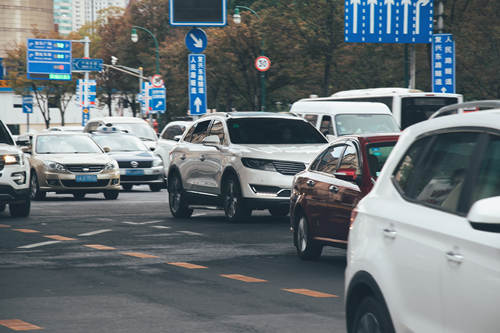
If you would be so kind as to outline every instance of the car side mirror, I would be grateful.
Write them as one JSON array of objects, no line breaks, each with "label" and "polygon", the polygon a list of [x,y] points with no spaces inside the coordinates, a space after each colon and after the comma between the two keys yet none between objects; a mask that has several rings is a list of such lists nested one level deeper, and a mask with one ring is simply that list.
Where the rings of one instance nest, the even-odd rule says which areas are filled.
[{"label": "car side mirror", "polygon": [[334,174],[335,177],[340,179],[343,180],[351,182],[355,182],[357,179],[358,178],[356,172],[358,171],[354,168],[338,168]]},{"label": "car side mirror", "polygon": [[19,139],[21,140],[16,140],[16,145],[21,146],[28,146],[30,145],[30,141],[27,139]]},{"label": "car side mirror", "polygon": [[27,154],[31,154],[31,147],[29,146],[24,146],[20,148],[22,152]]},{"label": "car side mirror", "polygon": [[209,135],[202,140],[202,144],[206,146],[212,146],[217,148],[220,144],[220,138],[216,135]]},{"label": "car side mirror", "polygon": [[150,149],[149,147],[150,151],[155,151],[156,149],[156,147],[150,147]]},{"label": "car side mirror", "polygon": [[106,153],[107,153],[111,152],[111,148],[106,146],[107,147],[103,147],[103,151]]},{"label": "car side mirror", "polygon": [[175,137],[174,135],[174,139],[173,137],[174,141],[178,141],[176,142],[180,141],[180,140],[182,136],[183,135],[176,135]]},{"label": "car side mirror", "polygon": [[469,222],[474,229],[484,231],[491,232],[500,233],[500,196],[496,196],[480,200],[474,203],[471,208],[468,214],[467,218]]}]

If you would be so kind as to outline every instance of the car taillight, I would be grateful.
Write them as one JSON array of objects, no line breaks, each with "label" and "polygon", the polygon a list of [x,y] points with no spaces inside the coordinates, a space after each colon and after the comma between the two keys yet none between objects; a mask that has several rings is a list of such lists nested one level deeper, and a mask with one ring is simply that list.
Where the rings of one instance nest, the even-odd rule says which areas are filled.
[{"label": "car taillight", "polygon": [[354,208],[351,213],[350,220],[350,229],[351,229],[354,222],[357,216],[358,212],[357,208]]}]

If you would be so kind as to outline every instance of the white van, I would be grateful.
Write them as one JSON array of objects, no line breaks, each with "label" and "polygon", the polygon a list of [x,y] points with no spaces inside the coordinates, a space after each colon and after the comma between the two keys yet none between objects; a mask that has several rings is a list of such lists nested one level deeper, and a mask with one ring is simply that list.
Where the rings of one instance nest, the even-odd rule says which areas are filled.
[{"label": "white van", "polygon": [[359,102],[342,102],[332,101],[327,98],[312,98],[308,99],[302,99],[294,103],[291,107],[290,111],[308,121],[325,135],[341,136],[345,135],[360,134],[393,133],[400,132],[400,129],[389,108],[385,105],[381,103]]}]

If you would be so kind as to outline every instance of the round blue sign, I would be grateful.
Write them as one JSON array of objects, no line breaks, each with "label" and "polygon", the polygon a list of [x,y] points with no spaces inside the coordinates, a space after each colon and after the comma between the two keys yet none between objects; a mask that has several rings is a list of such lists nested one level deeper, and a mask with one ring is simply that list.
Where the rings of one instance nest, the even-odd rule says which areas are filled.
[{"label": "round blue sign", "polygon": [[203,30],[198,28],[195,28],[191,30],[186,34],[185,41],[186,45],[189,50],[194,53],[202,53],[205,49],[207,45],[207,38],[206,34]]}]

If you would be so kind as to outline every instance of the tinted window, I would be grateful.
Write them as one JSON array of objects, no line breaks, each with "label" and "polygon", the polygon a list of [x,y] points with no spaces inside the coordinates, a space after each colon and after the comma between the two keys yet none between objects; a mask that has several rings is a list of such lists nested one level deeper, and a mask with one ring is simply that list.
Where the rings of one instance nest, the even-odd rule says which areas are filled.
[{"label": "tinted window", "polygon": [[428,137],[419,140],[412,144],[407,153],[399,163],[399,165],[396,169],[393,177],[395,181],[400,189],[405,195],[409,195],[410,181],[415,176],[417,164],[426,146],[430,142],[430,137]]},{"label": "tinted window", "polygon": [[6,144],[13,145],[13,142],[11,137],[8,131],[5,127],[3,123],[0,122],[0,143],[4,143]]},{"label": "tinted window", "polygon": [[320,132],[324,135],[334,135],[333,127],[331,117],[329,116],[323,116],[322,119],[320,127]]},{"label": "tinted window", "polygon": [[365,134],[388,133],[394,133],[401,132],[393,116],[389,114],[341,114],[334,117],[338,135]]},{"label": "tinted window", "polygon": [[208,121],[203,121],[198,123],[195,128],[190,138],[190,142],[193,143],[201,143],[206,136],[207,136],[207,132],[209,124],[210,124],[211,120],[206,120]]},{"label": "tinted window", "polygon": [[346,145],[342,145],[340,146],[330,147],[326,150],[324,154],[322,154],[318,161],[317,165],[313,166],[313,169],[323,173],[333,174],[336,170],[343,151]]},{"label": "tinted window", "polygon": [[419,122],[426,120],[436,111],[440,108],[447,105],[458,103],[458,99],[454,97],[408,97],[406,98],[402,98],[401,113],[401,125],[402,129]]},{"label": "tinted window", "polygon": [[370,171],[370,175],[375,179],[377,179],[383,166],[385,163],[389,155],[392,151],[396,143],[396,141],[392,142],[388,142],[372,143],[367,145],[366,150],[368,166]]},{"label": "tinted window", "polygon": [[185,130],[185,126],[177,125],[173,125],[166,128],[165,131],[162,136],[163,139],[172,140],[174,140],[175,137],[183,134]]},{"label": "tinted window", "polygon": [[[478,178],[475,185],[472,190],[472,194],[470,206],[476,201],[486,198],[496,196],[500,196],[500,137],[496,135],[492,135],[481,164]],[[470,207],[466,207],[467,211]]]},{"label": "tinted window", "polygon": [[351,145],[348,145],[343,155],[342,161],[340,165],[339,169],[354,169],[358,170],[359,163],[357,151],[355,147]]},{"label": "tinted window", "polygon": [[184,141],[189,142],[190,142],[192,135],[196,127],[196,125],[192,125],[188,131],[185,137],[184,136]]},{"label": "tinted window", "polygon": [[215,121],[210,131],[210,135],[217,135],[219,138],[221,144],[225,144],[225,140],[224,127],[222,122],[220,121]]},{"label": "tinted window", "polygon": [[227,120],[228,129],[231,142],[238,144],[304,144],[327,143],[326,139],[310,124],[302,120],[279,118],[235,118]]},{"label": "tinted window", "polygon": [[102,135],[96,135],[92,138],[102,147],[109,147],[112,152],[142,151],[146,151],[148,150],[141,140],[136,137],[131,135],[109,134]]}]

